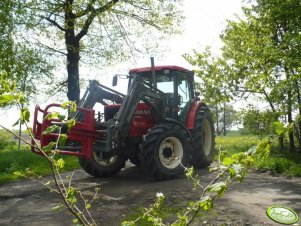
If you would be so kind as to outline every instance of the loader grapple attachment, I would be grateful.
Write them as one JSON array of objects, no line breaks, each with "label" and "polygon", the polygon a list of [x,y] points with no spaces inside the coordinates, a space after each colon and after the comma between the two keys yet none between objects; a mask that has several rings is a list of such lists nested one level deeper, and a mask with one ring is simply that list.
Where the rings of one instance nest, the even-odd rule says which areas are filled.
[{"label": "loader grapple attachment", "polygon": [[[70,131],[67,135],[67,140],[66,144],[58,153],[69,155],[74,155],[89,158],[91,158],[92,152],[93,142],[98,139],[104,136],[103,132],[97,132],[95,129],[95,112],[93,109],[89,109],[78,108],[76,110],[84,115],[83,121],[79,121],[72,127]],[[41,147],[47,146],[50,142],[55,141],[60,137],[60,133],[43,134],[43,131],[48,127],[55,124],[60,126],[63,131],[64,126],[61,120],[55,119],[47,120],[46,117],[54,109],[61,108],[61,104],[49,104],[43,111],[38,104],[36,105],[34,115],[33,131],[34,139],[31,144],[36,144],[36,140],[40,141]],[[33,152],[41,154],[37,147],[32,147]],[[41,122],[39,122],[39,116],[43,116]],[[60,149],[60,147],[57,148]]]}]

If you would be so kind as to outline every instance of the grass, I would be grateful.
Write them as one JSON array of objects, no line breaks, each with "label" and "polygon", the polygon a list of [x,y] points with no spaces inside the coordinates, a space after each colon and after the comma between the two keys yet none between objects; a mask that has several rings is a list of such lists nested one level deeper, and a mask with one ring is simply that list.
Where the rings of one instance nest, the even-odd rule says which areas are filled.
[{"label": "grass", "polygon": [[219,136],[215,138],[216,144],[216,148],[230,155],[240,152],[244,152],[248,150],[257,144],[260,140],[258,137],[254,136]]},{"label": "grass", "polygon": [[[16,150],[18,148],[10,146],[4,150],[0,150],[0,184],[11,181],[18,180],[25,177],[19,176],[14,174],[14,172],[19,172],[25,174],[27,169],[29,169],[33,172],[39,175],[47,175],[51,174],[51,169],[49,164],[46,159],[42,156],[37,154],[32,153],[29,148],[25,148],[23,147],[20,151]],[[77,157],[71,156],[62,156],[65,162],[64,170],[66,171],[75,169],[80,167],[79,165]]]},{"label": "grass", "polygon": [[[274,173],[280,173],[288,176],[292,176],[301,177],[301,153],[292,153],[285,151],[280,152],[276,143],[272,149],[271,154],[266,158],[262,159],[258,158],[255,158],[254,169],[261,171],[268,171]],[[257,144],[261,140],[255,136],[241,136],[232,134],[232,136],[220,137],[216,137],[216,148],[222,151],[227,155],[231,155],[240,152],[244,152]]]}]

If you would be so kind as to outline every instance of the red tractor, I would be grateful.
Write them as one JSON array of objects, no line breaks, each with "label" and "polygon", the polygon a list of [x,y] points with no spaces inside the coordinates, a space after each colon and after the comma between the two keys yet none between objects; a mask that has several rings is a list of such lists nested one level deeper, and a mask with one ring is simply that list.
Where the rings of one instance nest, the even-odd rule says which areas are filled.
[{"label": "red tractor", "polygon": [[[205,103],[198,98],[199,93],[195,91],[193,72],[178,66],[155,66],[152,62],[152,67],[133,69],[129,71],[128,92],[124,95],[100,84],[95,80],[91,81],[83,97],[77,106],[77,110],[75,114],[68,116],[76,118],[76,123],[67,134],[67,141],[64,147],[58,147],[60,154],[78,155],[80,164],[87,173],[96,177],[113,176],[123,168],[128,159],[134,164],[141,167],[148,174],[158,180],[175,178],[184,172],[184,167],[193,166],[197,168],[203,168],[209,166],[212,161],[214,153],[214,127],[211,113]],[[45,129],[54,124],[60,125],[63,132],[65,126],[57,119],[47,119],[47,115],[55,108],[59,108],[61,104],[50,104],[43,110],[36,105],[33,129],[34,138],[40,141],[42,148],[59,138],[59,133],[42,134]],[[96,114],[94,109],[97,102],[103,105],[103,112]],[[117,85],[117,75],[113,79],[113,85]],[[40,123],[38,117],[42,112],[43,118]],[[39,151],[33,148],[34,153]]]}]

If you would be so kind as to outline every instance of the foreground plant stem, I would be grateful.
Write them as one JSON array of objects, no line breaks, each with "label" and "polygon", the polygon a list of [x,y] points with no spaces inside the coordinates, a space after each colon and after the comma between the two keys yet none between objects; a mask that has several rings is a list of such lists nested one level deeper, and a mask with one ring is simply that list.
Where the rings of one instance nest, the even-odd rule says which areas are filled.
[{"label": "foreground plant stem", "polygon": [[[60,185],[59,186],[59,181],[63,184],[63,182],[62,178],[61,178],[58,181],[57,174],[59,174],[57,168],[54,163],[52,159],[38,146],[33,138],[33,137],[30,138],[34,140],[34,144],[30,143],[7,128],[1,125],[0,126],[0,127],[7,131],[8,132],[32,147],[37,148],[40,153],[46,158],[50,166],[52,172],[52,176],[54,180],[55,187],[57,188],[58,193],[61,197],[63,200],[65,206],[74,217],[83,225],[90,225],[89,222],[82,217],[81,216],[81,212],[79,212],[79,214],[74,210],[66,198],[65,193],[62,189]],[[29,135],[32,136],[32,134]]]}]

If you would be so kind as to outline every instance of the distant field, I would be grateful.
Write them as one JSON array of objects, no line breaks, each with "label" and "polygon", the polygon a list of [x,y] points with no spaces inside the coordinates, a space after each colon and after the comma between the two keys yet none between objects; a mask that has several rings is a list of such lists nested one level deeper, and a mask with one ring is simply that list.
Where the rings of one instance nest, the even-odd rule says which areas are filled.
[{"label": "distant field", "polygon": [[254,136],[243,136],[232,133],[231,135],[227,136],[217,136],[215,142],[216,140],[216,145],[215,145],[217,150],[220,150],[229,154],[233,154],[239,152],[244,152],[257,145],[257,144],[260,140],[258,137]]}]

